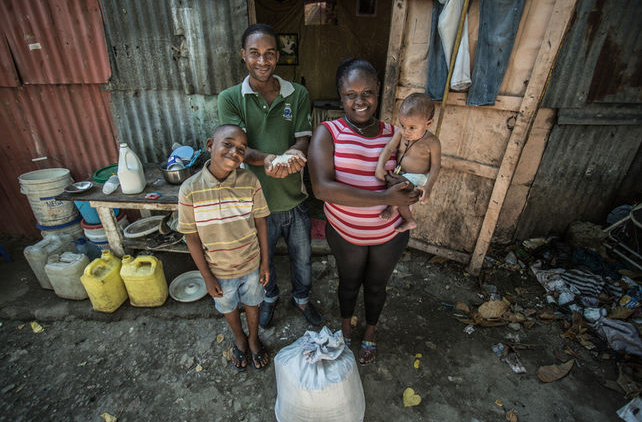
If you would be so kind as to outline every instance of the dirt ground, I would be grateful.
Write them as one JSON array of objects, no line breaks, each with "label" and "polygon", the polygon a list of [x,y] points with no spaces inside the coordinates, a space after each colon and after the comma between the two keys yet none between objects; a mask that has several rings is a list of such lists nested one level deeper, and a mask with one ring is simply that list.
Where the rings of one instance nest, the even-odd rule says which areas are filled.
[{"label": "dirt ground", "polygon": [[[231,347],[231,332],[208,297],[194,303],[180,303],[169,298],[164,306],[150,309],[134,308],[126,304],[113,314],[94,313],[88,300],[77,302],[57,298],[52,291],[42,290],[22,255],[22,248],[31,242],[16,239],[3,243],[16,262],[0,264],[0,421],[102,421],[106,413],[124,421],[273,421],[277,390],[273,364],[263,371],[234,371],[222,353]],[[623,394],[604,387],[605,381],[617,379],[618,354],[590,351],[577,342],[562,336],[561,322],[532,318],[534,326],[475,327],[471,334],[465,333],[466,324],[456,320],[462,312],[452,306],[458,301],[474,307],[487,300],[479,278],[467,275],[463,266],[452,262],[430,263],[431,255],[409,249],[401,260],[389,284],[388,300],[378,327],[378,362],[359,368],[366,399],[365,421],[506,421],[514,413],[519,421],[618,421],[616,410],[629,401]],[[288,263],[286,256],[277,257],[282,295],[272,327],[259,333],[272,356],[311,328],[289,302]],[[532,275],[498,268],[480,278],[523,309],[545,309],[544,291]],[[314,256],[313,265],[314,284],[312,298],[332,331],[340,328],[337,298],[337,278],[332,256]],[[540,366],[558,364],[567,359],[576,359],[569,375],[552,383],[542,383],[535,374]],[[157,254],[164,263],[167,281],[194,267],[188,255]],[[517,375],[491,348],[499,343],[514,346],[527,373]],[[405,408],[401,395],[409,386],[422,398],[419,405]],[[354,342],[363,330],[362,302]],[[29,322],[37,321],[45,330],[34,334]]]}]

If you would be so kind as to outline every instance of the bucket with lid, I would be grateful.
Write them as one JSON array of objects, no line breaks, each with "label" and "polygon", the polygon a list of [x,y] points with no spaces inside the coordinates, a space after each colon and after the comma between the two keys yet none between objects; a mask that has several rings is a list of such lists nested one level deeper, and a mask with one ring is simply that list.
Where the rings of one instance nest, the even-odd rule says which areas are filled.
[{"label": "bucket with lid", "polygon": [[63,192],[65,187],[74,182],[69,169],[61,168],[50,168],[30,172],[23,174],[18,177],[20,184],[20,191],[27,196],[31,207],[38,224],[45,226],[55,226],[63,224],[73,220],[78,217],[78,212],[71,201],[59,201],[54,198]]}]

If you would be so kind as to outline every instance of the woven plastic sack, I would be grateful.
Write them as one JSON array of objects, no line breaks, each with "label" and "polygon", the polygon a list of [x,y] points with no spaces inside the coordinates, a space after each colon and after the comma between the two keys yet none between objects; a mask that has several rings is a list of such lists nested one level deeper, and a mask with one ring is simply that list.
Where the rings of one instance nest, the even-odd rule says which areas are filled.
[{"label": "woven plastic sack", "polygon": [[365,398],[354,355],[344,344],[342,332],[338,331],[333,334],[326,326],[318,332],[308,331],[300,338],[290,345],[280,350],[274,359],[277,385],[277,398],[275,406],[275,414],[278,422],[358,422],[363,420],[365,409]]}]

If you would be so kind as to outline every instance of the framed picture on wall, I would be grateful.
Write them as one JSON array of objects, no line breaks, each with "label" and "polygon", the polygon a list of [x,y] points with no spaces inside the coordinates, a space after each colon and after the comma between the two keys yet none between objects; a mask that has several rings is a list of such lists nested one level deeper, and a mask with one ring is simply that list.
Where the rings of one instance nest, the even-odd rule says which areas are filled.
[{"label": "framed picture on wall", "polygon": [[280,55],[278,63],[280,65],[298,65],[298,34],[294,33],[284,33],[282,34],[278,34],[278,47]]}]

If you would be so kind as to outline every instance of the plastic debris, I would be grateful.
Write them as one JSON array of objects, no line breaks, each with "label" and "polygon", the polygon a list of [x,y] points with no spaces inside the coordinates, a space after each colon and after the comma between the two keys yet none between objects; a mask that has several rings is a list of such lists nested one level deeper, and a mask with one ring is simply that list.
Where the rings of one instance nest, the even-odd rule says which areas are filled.
[{"label": "plastic debris", "polygon": [[595,323],[595,327],[598,332],[605,337],[612,348],[617,351],[624,351],[630,354],[634,354],[638,356],[642,356],[642,340],[639,333],[634,325],[630,323],[622,321],[606,318],[602,318]]},{"label": "plastic debris", "polygon": [[87,363],[88,362],[84,361],[77,364],[78,367],[83,367],[87,365]]},{"label": "plastic debris", "polygon": [[468,335],[472,334],[475,330],[474,326],[473,325],[469,325],[464,328],[464,332],[468,334]]},{"label": "plastic debris", "polygon": [[499,407],[503,407],[504,405],[503,401],[498,399],[495,402],[495,404]]},{"label": "plastic debris", "polygon": [[626,422],[642,422],[642,399],[638,396],[617,411],[617,415]]},{"label": "plastic debris", "polygon": [[34,333],[40,333],[44,331],[44,329],[38,322],[34,321],[33,320],[30,324],[31,327]]},{"label": "plastic debris", "polygon": [[502,359],[502,361],[506,362],[514,372],[518,374],[525,373],[527,372],[525,367],[523,366],[515,352],[509,352],[506,358]]},{"label": "plastic debris", "polygon": [[493,351],[496,355],[501,357],[504,353],[505,349],[505,346],[502,344],[504,343],[499,343],[491,347]]},{"label": "plastic debris", "polygon": [[512,266],[517,265],[517,257],[513,251],[510,251],[506,256],[504,260],[507,264]]},{"label": "plastic debris", "polygon": [[537,377],[543,382],[547,383],[556,381],[566,376],[570,371],[574,364],[575,360],[572,359],[560,365],[556,365],[544,366],[540,367],[537,372]]},{"label": "plastic debris", "polygon": [[414,389],[410,388],[406,388],[403,393],[403,399],[404,407],[409,407],[416,406],[420,404],[422,399],[419,395],[415,393]]}]

